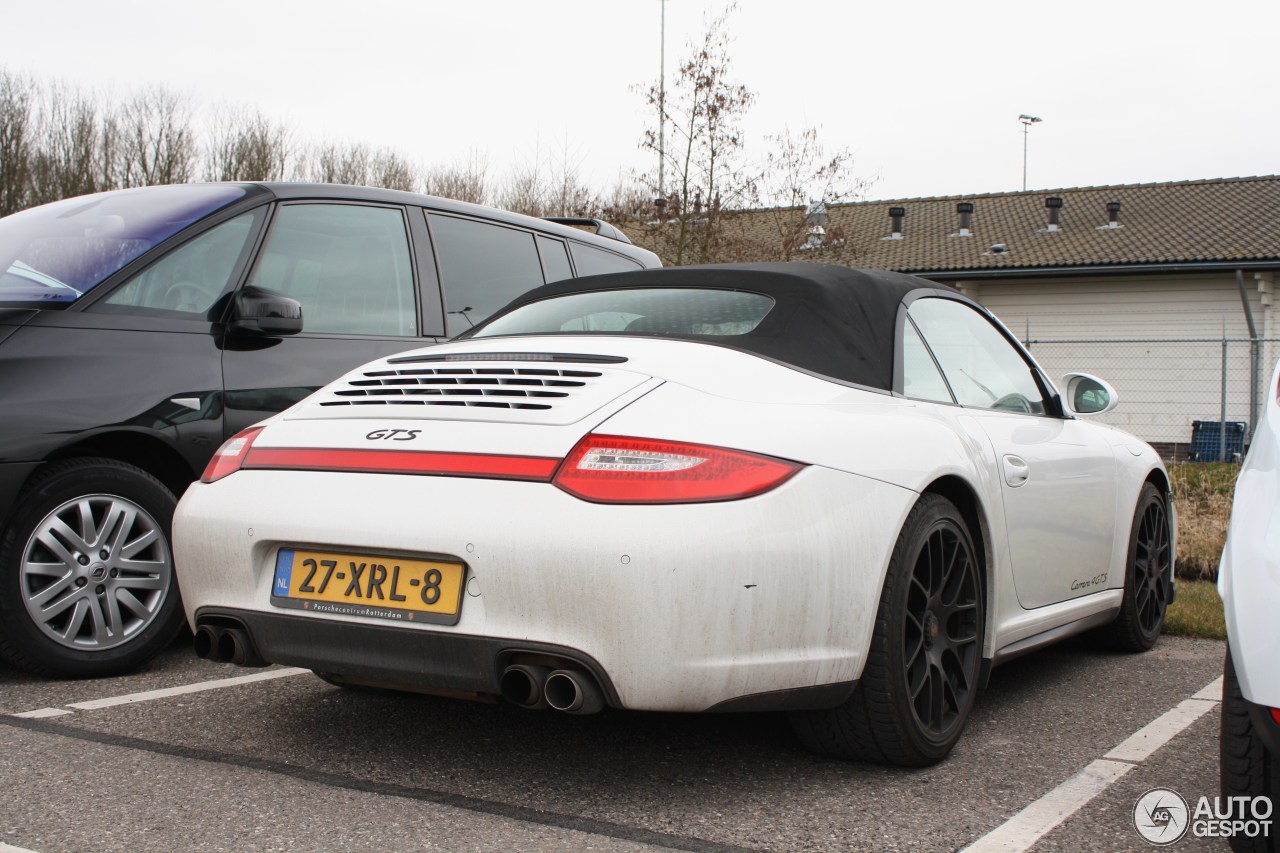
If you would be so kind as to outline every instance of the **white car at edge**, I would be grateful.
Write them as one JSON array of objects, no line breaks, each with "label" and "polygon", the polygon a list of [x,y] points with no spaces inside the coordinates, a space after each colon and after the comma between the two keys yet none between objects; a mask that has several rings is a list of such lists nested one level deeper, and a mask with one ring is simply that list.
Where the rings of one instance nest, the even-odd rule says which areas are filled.
[{"label": "white car at edge", "polygon": [[803,743],[826,754],[914,766],[939,761],[957,740],[991,666],[1064,637],[1095,628],[1117,648],[1141,652],[1156,642],[1172,594],[1173,515],[1165,470],[1151,447],[1125,433],[1075,416],[1112,409],[1116,393],[1100,379],[1073,373],[1062,396],[1012,336],[986,310],[950,289],[908,276],[801,263],[672,268],[562,282],[534,290],[455,342],[373,362],[228,443],[182,499],[174,523],[176,565],[199,655],[242,664],[282,663],[305,667],[338,684],[383,686],[589,714],[602,708],[679,712],[787,710]]},{"label": "white car at edge", "polygon": [[[1228,644],[1225,668],[1221,740],[1221,769],[1223,797],[1270,797],[1273,808],[1280,799],[1280,530],[1280,368],[1278,364],[1247,454],[1236,483],[1230,524],[1219,570],[1218,589],[1224,604]],[[1275,824],[1269,836],[1233,836],[1232,845],[1235,850],[1276,851]]]}]

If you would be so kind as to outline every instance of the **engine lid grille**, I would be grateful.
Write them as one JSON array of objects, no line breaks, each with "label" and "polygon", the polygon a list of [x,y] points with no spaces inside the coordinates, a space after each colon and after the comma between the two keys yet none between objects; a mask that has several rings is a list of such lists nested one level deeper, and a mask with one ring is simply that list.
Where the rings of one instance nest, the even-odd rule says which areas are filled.
[{"label": "engine lid grille", "polygon": [[394,357],[365,366],[323,389],[288,415],[293,419],[389,417],[555,424],[570,424],[647,382],[657,382],[646,375],[619,367],[626,358],[584,355],[576,359],[566,354],[479,353],[451,353]]},{"label": "engine lid grille", "polygon": [[403,367],[364,371],[359,378],[347,380],[346,388],[333,391],[333,399],[322,401],[321,406],[395,405],[472,407],[541,410],[551,410],[555,401],[565,398],[603,376],[602,371],[536,367],[465,367],[454,363],[446,367]]}]

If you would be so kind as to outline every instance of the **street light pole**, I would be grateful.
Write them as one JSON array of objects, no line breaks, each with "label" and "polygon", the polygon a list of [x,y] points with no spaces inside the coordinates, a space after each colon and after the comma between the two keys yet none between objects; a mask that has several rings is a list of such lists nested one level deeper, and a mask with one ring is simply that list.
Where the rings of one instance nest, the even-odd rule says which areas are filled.
[{"label": "street light pole", "polygon": [[1042,121],[1043,119],[1037,115],[1030,115],[1024,113],[1018,116],[1019,122],[1023,123],[1023,192],[1027,191],[1027,137],[1030,136],[1030,129],[1032,129],[1032,125]]},{"label": "street light pole", "polygon": [[658,198],[665,198],[664,176],[665,154],[665,35],[665,10],[666,0],[659,0],[661,10],[660,27],[660,74],[658,104],[659,122],[659,137]]}]

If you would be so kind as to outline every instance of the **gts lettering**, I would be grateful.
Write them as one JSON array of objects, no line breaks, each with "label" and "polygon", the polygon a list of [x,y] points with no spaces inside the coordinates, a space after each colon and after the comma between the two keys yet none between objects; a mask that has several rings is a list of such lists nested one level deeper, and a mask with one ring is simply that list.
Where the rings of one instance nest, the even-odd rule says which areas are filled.
[{"label": "gts lettering", "polygon": [[416,429],[409,430],[403,429],[380,429],[369,432],[366,436],[366,440],[383,440],[406,441],[416,439],[422,430]]}]

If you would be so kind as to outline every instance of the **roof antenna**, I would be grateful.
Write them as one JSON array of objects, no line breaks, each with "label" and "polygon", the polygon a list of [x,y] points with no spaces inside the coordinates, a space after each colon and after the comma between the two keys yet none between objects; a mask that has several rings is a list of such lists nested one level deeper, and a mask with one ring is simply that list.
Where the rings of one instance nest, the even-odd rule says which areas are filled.
[{"label": "roof antenna", "polygon": [[1025,192],[1027,188],[1027,144],[1029,133],[1029,129],[1031,125],[1042,121],[1043,120],[1039,117],[1026,114],[1022,114],[1018,117],[1024,128],[1024,142],[1023,173],[1022,190]]}]

